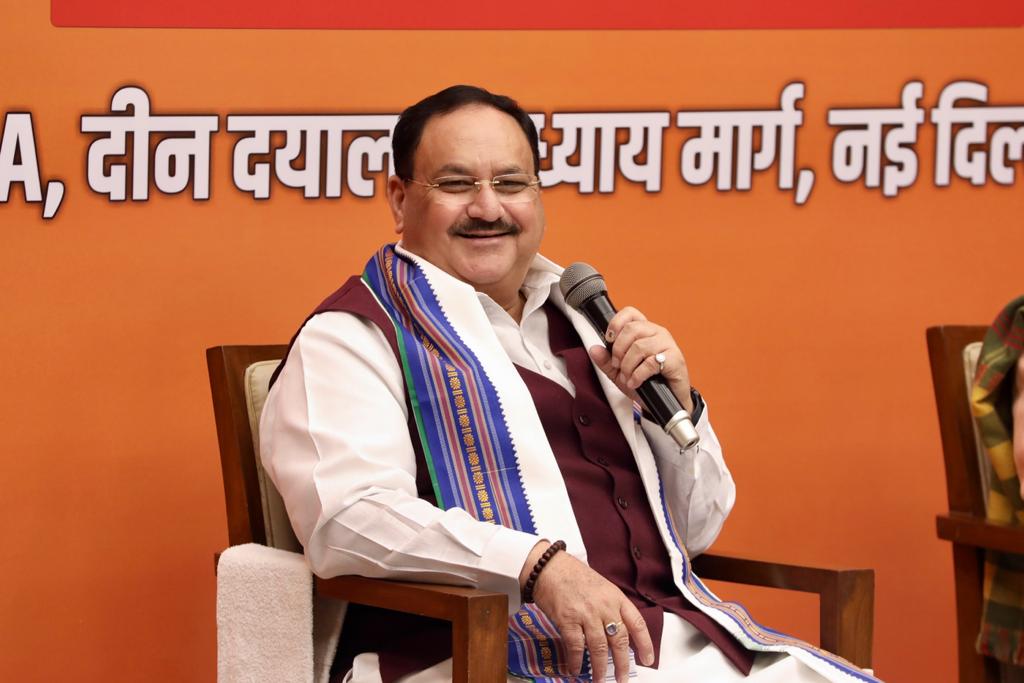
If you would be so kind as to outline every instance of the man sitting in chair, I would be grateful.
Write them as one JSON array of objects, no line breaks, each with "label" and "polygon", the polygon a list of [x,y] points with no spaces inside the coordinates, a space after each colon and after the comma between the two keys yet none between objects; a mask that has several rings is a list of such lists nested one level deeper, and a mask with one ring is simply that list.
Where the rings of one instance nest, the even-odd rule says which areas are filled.
[{"label": "man sitting in chair", "polygon": [[[404,110],[392,136],[396,175],[388,179],[387,196],[401,241],[372,255],[361,278],[353,277],[316,309],[297,334],[268,396],[259,432],[263,462],[279,490],[313,571],[324,577],[346,574],[475,586],[509,595],[509,672],[511,678],[558,680],[590,673],[595,680],[684,681],[875,681],[841,659],[759,626],[736,604],[723,604],[691,573],[687,555],[702,553],[715,539],[734,502],[734,486],[700,395],[691,387],[685,359],[671,333],[631,307],[616,313],[603,341],[582,316],[567,307],[558,286],[561,268],[538,254],[545,227],[538,174],[538,136],[530,119],[513,100],[475,87],[455,85]],[[336,662],[346,681],[442,681],[451,678],[447,636],[435,623],[350,607]],[[700,444],[682,451],[636,404],[638,384],[660,372],[697,427]]]}]

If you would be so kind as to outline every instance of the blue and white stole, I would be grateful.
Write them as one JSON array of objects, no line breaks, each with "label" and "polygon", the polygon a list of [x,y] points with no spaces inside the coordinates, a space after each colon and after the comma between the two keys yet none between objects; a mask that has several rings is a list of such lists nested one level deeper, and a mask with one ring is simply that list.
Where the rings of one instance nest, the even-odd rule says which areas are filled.
[{"label": "blue and white stole", "polygon": [[[406,388],[438,506],[444,509],[460,507],[480,521],[498,524],[528,533],[552,533],[550,528],[538,531],[521,464],[525,454],[518,454],[503,400],[477,353],[466,344],[447,316],[424,270],[413,259],[395,251],[394,245],[386,245],[368,262],[362,278],[394,324]],[[676,583],[690,602],[723,626],[745,646],[756,651],[790,653],[831,681],[876,683],[876,679],[841,658],[758,624],[740,604],[720,601],[693,573],[659,480],[654,493],[648,485],[648,494],[661,503],[654,512],[680,577]],[[509,618],[508,667],[510,674],[542,681],[569,681],[564,649],[556,627],[536,606],[529,603]],[[557,533],[581,554],[585,553],[573,520],[557,522],[573,526]],[[543,477],[546,483],[559,478],[557,467]],[[531,482],[531,497],[537,495]]]},{"label": "blue and white stole", "polygon": [[[524,489],[516,452],[498,395],[477,357],[451,325],[422,270],[413,261],[397,253],[391,244],[382,248],[368,263],[362,277],[394,323],[407,391],[438,506],[444,509],[459,506],[477,519],[529,533],[537,533],[533,517]],[[532,603],[509,618],[508,670],[514,675],[541,680],[559,681],[568,676],[564,651],[555,625]]]}]

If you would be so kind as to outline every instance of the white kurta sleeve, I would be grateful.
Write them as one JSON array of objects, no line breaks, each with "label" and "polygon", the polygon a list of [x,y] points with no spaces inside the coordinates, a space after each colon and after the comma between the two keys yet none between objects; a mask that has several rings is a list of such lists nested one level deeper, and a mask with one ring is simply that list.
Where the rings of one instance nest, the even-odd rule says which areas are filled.
[{"label": "white kurta sleeve", "polygon": [[718,536],[735,501],[735,485],[723,457],[721,446],[710,424],[708,408],[706,404],[695,427],[700,438],[699,444],[681,453],[677,444],[657,425],[645,419],[642,423],[643,430],[651,446],[676,528],[681,531],[688,554],[693,557],[707,550]]},{"label": "white kurta sleeve", "polygon": [[478,521],[460,508],[443,510],[417,497],[415,453],[410,438],[402,372],[384,335],[375,325],[349,313],[329,312],[314,316],[302,329],[267,400],[260,422],[261,454],[264,466],[283,497],[292,525],[316,575],[327,577],[343,574],[475,586],[508,594],[510,611],[519,609],[519,573],[538,537],[496,525]]}]

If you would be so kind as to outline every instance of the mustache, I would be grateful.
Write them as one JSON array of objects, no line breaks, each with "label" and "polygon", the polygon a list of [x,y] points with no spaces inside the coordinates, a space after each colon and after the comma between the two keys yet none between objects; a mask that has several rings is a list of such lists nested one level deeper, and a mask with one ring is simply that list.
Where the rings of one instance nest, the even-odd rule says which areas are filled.
[{"label": "mustache", "polygon": [[500,219],[493,221],[487,221],[479,219],[469,219],[452,225],[449,233],[459,235],[471,235],[477,233],[510,233],[514,235],[521,232],[521,228],[516,224],[504,219]]}]

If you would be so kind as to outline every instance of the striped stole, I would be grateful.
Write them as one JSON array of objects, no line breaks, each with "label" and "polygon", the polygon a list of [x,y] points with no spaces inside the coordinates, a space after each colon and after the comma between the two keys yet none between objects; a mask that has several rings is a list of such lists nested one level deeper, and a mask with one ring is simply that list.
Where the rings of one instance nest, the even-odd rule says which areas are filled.
[{"label": "striped stole", "polygon": [[[395,325],[405,382],[437,503],[443,509],[459,506],[480,521],[498,524],[528,533],[536,533],[533,516],[521,480],[519,464],[498,395],[476,355],[463,342],[444,314],[423,272],[412,261],[396,253],[393,244],[383,247],[368,263],[362,277]],[[568,677],[565,654],[556,628],[534,604],[523,605],[509,620],[508,669],[513,675],[546,681],[558,681]]]}]

